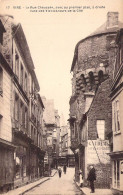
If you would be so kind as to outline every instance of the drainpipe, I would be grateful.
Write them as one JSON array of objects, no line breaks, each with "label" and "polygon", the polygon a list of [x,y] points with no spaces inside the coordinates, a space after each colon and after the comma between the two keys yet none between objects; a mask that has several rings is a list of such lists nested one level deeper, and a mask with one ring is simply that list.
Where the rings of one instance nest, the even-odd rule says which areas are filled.
[{"label": "drainpipe", "polygon": [[99,157],[98,153],[95,146],[93,142],[93,140],[91,140],[95,150],[99,161],[102,167],[101,161]]}]

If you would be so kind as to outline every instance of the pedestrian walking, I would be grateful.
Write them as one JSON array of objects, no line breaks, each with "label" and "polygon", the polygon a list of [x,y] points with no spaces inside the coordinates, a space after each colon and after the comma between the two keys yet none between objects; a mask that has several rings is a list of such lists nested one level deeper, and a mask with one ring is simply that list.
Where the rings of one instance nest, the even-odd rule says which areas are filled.
[{"label": "pedestrian walking", "polygon": [[79,177],[80,187],[83,187],[83,174],[81,170],[79,172]]},{"label": "pedestrian walking", "polygon": [[58,170],[59,178],[61,178],[62,171],[60,167]]},{"label": "pedestrian walking", "polygon": [[67,168],[67,166],[65,164],[63,168],[64,174],[66,174]]},{"label": "pedestrian walking", "polygon": [[93,167],[91,164],[90,169],[87,180],[90,182],[91,193],[94,193],[95,192],[94,181],[95,179],[96,181],[96,175],[94,165]]}]

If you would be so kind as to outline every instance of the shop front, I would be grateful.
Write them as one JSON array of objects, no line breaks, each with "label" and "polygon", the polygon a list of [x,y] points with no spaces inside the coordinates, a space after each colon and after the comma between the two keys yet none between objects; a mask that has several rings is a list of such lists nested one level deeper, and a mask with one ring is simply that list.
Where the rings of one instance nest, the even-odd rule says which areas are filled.
[{"label": "shop front", "polygon": [[0,138],[0,193],[6,192],[7,191],[11,189],[13,189],[14,181],[14,150],[15,148],[13,144]]},{"label": "shop front", "polygon": [[123,152],[113,152],[111,153],[110,153],[112,164],[112,190],[114,194],[123,194]]},{"label": "shop front", "polygon": [[38,149],[38,177],[40,177],[44,176],[44,160],[45,152],[39,148]]},{"label": "shop front", "polygon": [[16,187],[20,186],[25,183],[25,184],[29,182],[30,180],[30,146],[28,138],[24,137],[24,135],[19,132],[14,134],[14,143],[16,148],[14,154],[14,164],[15,168],[14,177],[14,187]]}]

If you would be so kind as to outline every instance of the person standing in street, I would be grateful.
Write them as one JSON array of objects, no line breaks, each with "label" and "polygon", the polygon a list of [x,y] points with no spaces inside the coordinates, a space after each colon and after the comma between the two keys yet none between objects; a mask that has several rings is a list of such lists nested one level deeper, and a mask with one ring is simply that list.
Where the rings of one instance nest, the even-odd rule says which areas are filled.
[{"label": "person standing in street", "polygon": [[94,181],[96,180],[96,176],[95,169],[93,165],[92,166],[91,164],[90,169],[87,180],[90,182],[91,193],[94,193],[95,192]]},{"label": "person standing in street", "polygon": [[66,174],[67,167],[65,166],[67,165],[64,165],[63,170],[64,170],[64,174]]},{"label": "person standing in street", "polygon": [[80,187],[83,187],[83,174],[81,170],[79,171],[79,175]]},{"label": "person standing in street", "polygon": [[59,178],[61,178],[62,171],[60,167],[58,170]]}]

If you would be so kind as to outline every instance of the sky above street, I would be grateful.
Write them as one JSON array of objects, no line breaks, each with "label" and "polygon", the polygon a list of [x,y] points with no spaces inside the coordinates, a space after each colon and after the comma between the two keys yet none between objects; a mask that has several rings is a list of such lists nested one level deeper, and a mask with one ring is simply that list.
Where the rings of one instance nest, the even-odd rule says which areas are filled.
[{"label": "sky above street", "polygon": [[[72,88],[71,81],[72,75],[70,71],[73,58],[75,46],[79,41],[90,34],[94,31],[106,21],[107,11],[119,11],[119,20],[123,22],[123,1],[121,0],[56,0],[0,0],[0,14],[9,14],[13,15],[16,23],[21,23],[27,40],[33,61],[34,62],[35,70],[39,82],[40,88],[40,95],[44,96],[48,99],[54,99],[55,108],[59,110],[59,114],[63,113],[66,121],[69,117],[69,100],[72,93]],[[46,12],[46,8],[40,8],[43,7],[54,7],[48,10],[61,10],[57,12]],[[21,6],[21,9],[18,9],[17,6]],[[42,9],[45,12],[41,12]],[[66,12],[62,11],[66,9]],[[69,9],[72,12],[68,12]],[[78,6],[80,7],[78,10]]]}]

